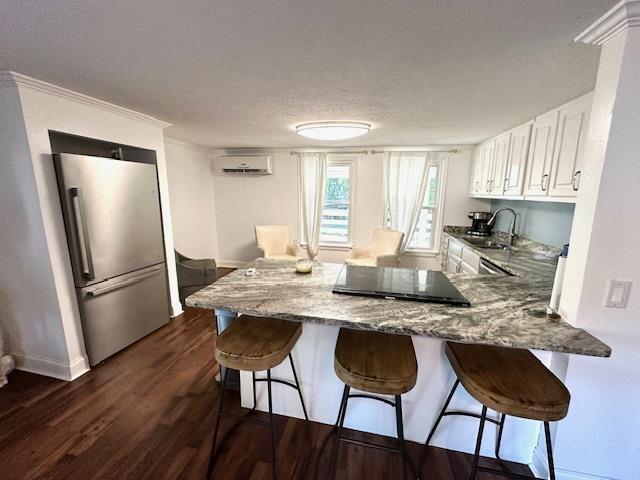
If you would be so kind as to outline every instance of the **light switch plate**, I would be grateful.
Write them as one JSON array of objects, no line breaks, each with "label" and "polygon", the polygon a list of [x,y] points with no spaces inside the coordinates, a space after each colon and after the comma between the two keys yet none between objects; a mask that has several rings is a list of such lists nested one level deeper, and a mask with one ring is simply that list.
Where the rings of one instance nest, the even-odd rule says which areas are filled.
[{"label": "light switch plate", "polygon": [[615,308],[626,308],[630,292],[632,282],[628,281],[613,280],[609,280],[606,298],[605,299],[605,306]]}]

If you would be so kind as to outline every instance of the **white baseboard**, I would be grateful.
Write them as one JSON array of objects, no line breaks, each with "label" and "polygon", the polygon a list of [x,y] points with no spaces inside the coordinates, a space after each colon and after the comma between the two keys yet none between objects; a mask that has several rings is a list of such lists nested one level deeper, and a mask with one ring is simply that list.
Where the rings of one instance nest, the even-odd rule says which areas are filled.
[{"label": "white baseboard", "polygon": [[184,313],[183,307],[181,303],[180,302],[176,305],[172,305],[171,307],[171,311],[170,318],[174,318]]},{"label": "white baseboard", "polygon": [[69,372],[70,376],[69,380],[74,380],[84,374],[88,372],[90,369],[88,358],[85,355],[80,357],[71,363],[69,367]]},{"label": "white baseboard", "polygon": [[546,456],[546,452],[543,452],[541,448],[535,448],[533,454],[533,458],[531,464],[528,465],[535,477],[542,478],[548,478],[549,471],[548,464]]},{"label": "white baseboard", "polygon": [[218,267],[231,268],[241,268],[245,266],[248,262],[247,260],[217,260],[216,262]]},{"label": "white baseboard", "polygon": [[[548,478],[549,469],[545,451],[539,447],[534,450],[533,460],[529,467],[534,475],[539,478]],[[557,480],[618,480],[612,477],[606,477],[600,476],[558,468],[556,467],[555,472]]]},{"label": "white baseboard", "polygon": [[80,376],[89,370],[89,366],[88,359],[84,356],[79,358],[70,364],[50,359],[46,359],[28,356],[21,354],[17,354],[11,353],[15,361],[15,369],[24,371],[63,380],[70,381]]}]

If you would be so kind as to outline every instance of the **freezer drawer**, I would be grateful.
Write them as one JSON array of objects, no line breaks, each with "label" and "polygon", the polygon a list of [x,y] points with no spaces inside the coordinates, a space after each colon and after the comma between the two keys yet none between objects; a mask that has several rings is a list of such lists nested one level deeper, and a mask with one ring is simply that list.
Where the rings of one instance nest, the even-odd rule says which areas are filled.
[{"label": "freezer drawer", "polygon": [[161,264],[125,275],[88,287],[77,289],[86,349],[90,363],[93,366],[169,322],[169,309],[165,265]]},{"label": "freezer drawer", "polygon": [[164,252],[161,216],[155,165],[104,158],[70,154],[56,154],[54,158],[76,287],[82,288],[120,275],[164,262]]}]

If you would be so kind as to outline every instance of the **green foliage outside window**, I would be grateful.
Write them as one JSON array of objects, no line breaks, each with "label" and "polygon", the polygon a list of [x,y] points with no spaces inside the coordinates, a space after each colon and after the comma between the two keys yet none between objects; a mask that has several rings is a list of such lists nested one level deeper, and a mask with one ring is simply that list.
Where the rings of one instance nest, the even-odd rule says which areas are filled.
[{"label": "green foliage outside window", "polygon": [[327,178],[325,188],[325,204],[337,204],[348,203],[349,199],[349,180],[342,178]]}]

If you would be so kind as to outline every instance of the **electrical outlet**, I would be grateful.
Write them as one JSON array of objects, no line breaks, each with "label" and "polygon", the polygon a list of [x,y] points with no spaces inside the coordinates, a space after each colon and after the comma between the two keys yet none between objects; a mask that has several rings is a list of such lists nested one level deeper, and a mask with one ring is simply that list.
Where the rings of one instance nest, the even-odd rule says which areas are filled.
[{"label": "electrical outlet", "polygon": [[613,280],[609,280],[606,298],[605,299],[605,306],[615,308],[626,308],[631,288],[632,282],[628,281]]}]

